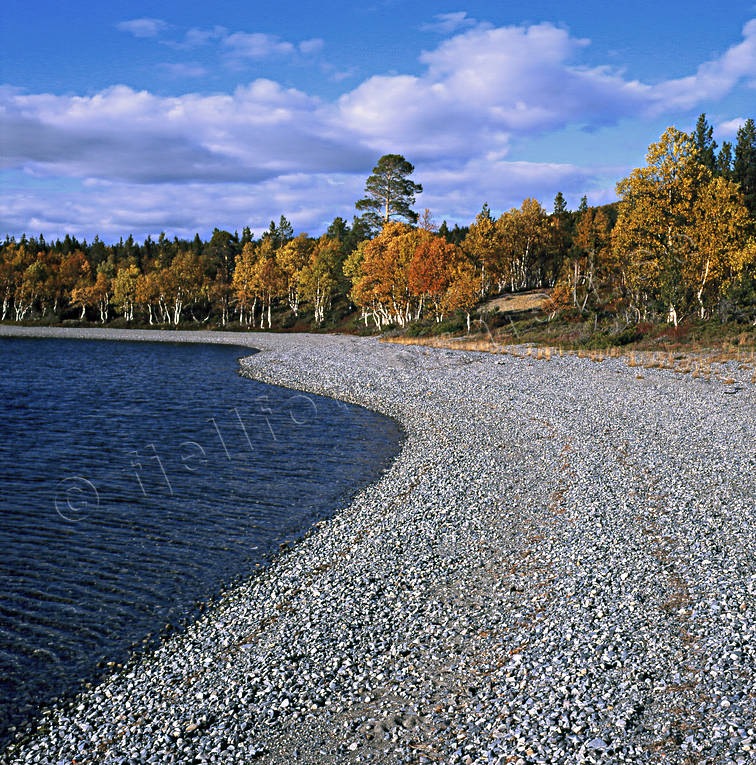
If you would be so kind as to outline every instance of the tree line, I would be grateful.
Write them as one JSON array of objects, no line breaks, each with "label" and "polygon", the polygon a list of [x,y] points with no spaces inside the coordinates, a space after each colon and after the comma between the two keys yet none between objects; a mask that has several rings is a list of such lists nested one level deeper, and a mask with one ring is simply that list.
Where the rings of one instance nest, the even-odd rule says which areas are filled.
[{"label": "tree line", "polygon": [[351,224],[337,216],[322,236],[297,235],[284,215],[256,240],[248,227],[240,234],[215,229],[208,241],[148,237],[141,245],[130,238],[109,245],[96,238],[90,243],[67,236],[50,244],[42,238],[7,238],[0,246],[0,319],[18,321],[33,319],[138,323],[176,326],[186,324],[272,328],[275,321],[325,327],[355,309],[364,327],[382,328],[425,320],[438,322],[455,313],[466,317],[468,329],[477,304],[499,293],[548,288],[554,312],[614,312],[630,323],[664,319],[676,324],[687,316],[756,319],[756,127],[750,118],[738,132],[736,144],[717,146],[704,114],[690,136],[671,127],[648,150],[646,167],[636,169],[617,185],[618,203],[590,208],[584,196],[577,210],[569,211],[560,192],[549,212],[533,197],[495,218],[486,203],[468,227],[436,225],[428,209],[420,217],[411,207],[423,187],[409,179],[415,168],[400,155],[384,155],[373,170]]}]

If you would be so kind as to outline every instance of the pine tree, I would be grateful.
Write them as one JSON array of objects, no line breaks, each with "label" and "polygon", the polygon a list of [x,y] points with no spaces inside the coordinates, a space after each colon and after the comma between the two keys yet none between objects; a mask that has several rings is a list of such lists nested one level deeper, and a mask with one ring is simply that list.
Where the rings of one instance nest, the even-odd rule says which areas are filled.
[{"label": "pine tree", "polygon": [[713,127],[708,124],[705,113],[701,113],[697,121],[695,130],[691,137],[698,154],[698,161],[706,167],[713,173],[716,173],[717,162],[715,153],[717,145],[713,138]]},{"label": "pine tree", "polygon": [[422,192],[422,185],[415,183],[408,178],[414,171],[414,166],[401,155],[388,154],[381,157],[367,180],[365,188],[365,196],[356,203],[357,210],[366,210],[364,217],[369,224],[376,228],[381,228],[393,218],[403,218],[412,223],[417,223],[418,215],[411,208],[415,201],[415,195]]},{"label": "pine tree", "polygon": [[553,215],[560,216],[564,215],[568,212],[565,200],[563,195],[560,190],[556,195],[554,201]]},{"label": "pine tree", "polygon": [[739,184],[747,207],[752,215],[756,215],[756,125],[750,117],[738,131],[733,173],[733,180]]},{"label": "pine tree", "polygon": [[282,246],[294,238],[294,231],[292,225],[284,215],[280,215],[279,223],[276,229],[276,234],[278,246]]},{"label": "pine tree", "polygon": [[717,157],[715,175],[723,178],[726,180],[732,180],[732,144],[725,140]]}]

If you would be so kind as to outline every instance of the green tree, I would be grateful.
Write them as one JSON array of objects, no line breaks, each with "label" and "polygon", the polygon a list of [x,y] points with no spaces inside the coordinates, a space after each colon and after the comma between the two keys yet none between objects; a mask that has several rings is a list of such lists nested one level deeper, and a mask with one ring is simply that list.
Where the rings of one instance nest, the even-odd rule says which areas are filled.
[{"label": "green tree", "polygon": [[291,224],[285,216],[281,214],[278,226],[272,219],[267,231],[263,233],[262,238],[270,240],[273,250],[276,250],[285,244],[293,238],[293,228]]},{"label": "green tree", "polygon": [[349,232],[349,227],[346,221],[337,215],[329,226],[326,233],[329,238],[337,240],[339,243],[343,242]]},{"label": "green tree", "polygon": [[739,184],[747,207],[752,215],[756,215],[756,125],[753,119],[749,118],[742,127],[738,130],[733,173],[733,180]]},{"label": "green tree", "polygon": [[732,180],[733,171],[732,168],[733,159],[732,152],[732,145],[729,141],[724,141],[717,157],[715,174],[727,180]]},{"label": "green tree", "polygon": [[566,215],[568,212],[565,200],[563,195],[560,190],[556,195],[554,201],[553,214],[560,217]]},{"label": "green tree", "polygon": [[219,305],[220,311],[221,324],[225,327],[229,319],[230,300],[233,292],[232,280],[235,261],[238,248],[238,239],[228,231],[215,228],[208,244],[204,249],[207,261],[207,275],[210,279],[209,290],[211,299]]},{"label": "green tree", "polygon": [[293,227],[289,220],[284,215],[280,215],[279,223],[276,229],[276,233],[278,241],[278,246],[282,246],[294,238],[294,232]]},{"label": "green tree", "polygon": [[705,113],[702,113],[698,118],[695,129],[691,137],[698,154],[698,161],[710,170],[713,175],[717,169],[716,151],[717,145],[713,138],[713,127],[708,124]]},{"label": "green tree", "polygon": [[357,201],[356,209],[366,211],[363,218],[378,230],[393,218],[403,218],[412,223],[417,223],[418,215],[411,208],[415,201],[415,195],[422,192],[422,186],[413,182],[409,177],[414,171],[414,166],[401,155],[388,154],[381,157],[367,180],[365,188],[365,197]]}]

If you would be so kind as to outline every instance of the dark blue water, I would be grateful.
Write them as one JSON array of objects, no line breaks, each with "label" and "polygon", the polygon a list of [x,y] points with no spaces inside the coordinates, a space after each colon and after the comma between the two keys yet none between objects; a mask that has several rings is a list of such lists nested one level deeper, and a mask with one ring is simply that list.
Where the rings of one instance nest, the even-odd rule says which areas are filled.
[{"label": "dark blue water", "polygon": [[246,575],[278,549],[279,542],[294,538],[346,500],[355,488],[374,479],[396,453],[400,435],[394,422],[361,408],[252,381],[238,376],[238,358],[250,350],[227,346],[37,339],[0,339],[0,744],[43,705],[97,677],[107,662],[125,662],[134,647],[155,638],[166,625],[179,626],[236,579]]}]

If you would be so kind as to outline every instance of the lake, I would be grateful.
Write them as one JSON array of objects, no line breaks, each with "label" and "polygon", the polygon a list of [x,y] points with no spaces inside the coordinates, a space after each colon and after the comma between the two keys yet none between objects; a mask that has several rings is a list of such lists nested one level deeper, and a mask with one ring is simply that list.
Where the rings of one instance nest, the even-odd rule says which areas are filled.
[{"label": "lake", "polygon": [[123,663],[135,648],[152,645],[167,628],[179,628],[197,615],[206,602],[271,558],[282,542],[301,536],[316,520],[326,518],[389,465],[398,450],[401,432],[392,420],[355,406],[252,381],[238,376],[238,359],[251,349],[222,345],[0,338],[0,746],[12,733],[11,728],[32,719],[39,708],[97,678],[111,662]]}]

